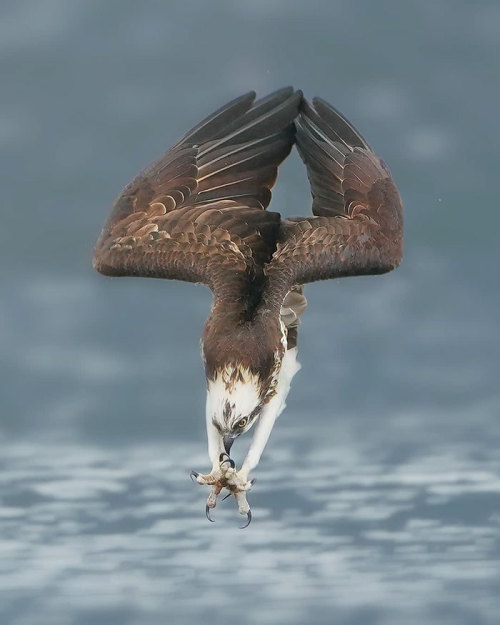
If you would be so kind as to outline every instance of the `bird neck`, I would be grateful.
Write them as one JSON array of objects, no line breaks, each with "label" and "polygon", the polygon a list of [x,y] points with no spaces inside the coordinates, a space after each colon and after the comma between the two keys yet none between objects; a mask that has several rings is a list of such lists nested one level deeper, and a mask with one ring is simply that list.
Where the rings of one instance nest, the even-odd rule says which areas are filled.
[{"label": "bird neck", "polygon": [[257,317],[249,321],[241,313],[241,306],[233,302],[225,301],[217,301],[205,325],[202,340],[203,354],[207,379],[213,379],[217,371],[233,368],[243,368],[258,376],[264,381],[271,377],[283,355],[282,333],[278,317],[274,322]]}]

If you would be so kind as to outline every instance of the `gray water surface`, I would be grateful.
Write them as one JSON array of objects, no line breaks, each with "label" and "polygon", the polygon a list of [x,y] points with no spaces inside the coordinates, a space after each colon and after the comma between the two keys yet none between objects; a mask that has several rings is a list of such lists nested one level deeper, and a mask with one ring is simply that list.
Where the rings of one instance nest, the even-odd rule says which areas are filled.
[{"label": "gray water surface", "polygon": [[[250,1],[245,3],[193,1],[188,3],[27,0],[3,3],[0,13],[2,199],[0,337],[0,622],[10,625],[141,625],[219,623],[382,625],[497,625],[500,616],[500,438],[498,238],[499,102],[500,12],[496,2],[443,1],[412,3]],[[405,200],[406,250],[402,268],[390,275],[309,285],[309,304],[299,335],[300,372],[259,467],[250,500],[255,520],[244,532],[232,499],[218,505],[213,525],[204,519],[205,490],[189,481],[189,470],[208,470],[204,424],[204,380],[198,341],[211,302],[208,290],[188,284],[130,279],[109,280],[91,272],[91,249],[114,197],[135,173],[163,151],[196,122],[230,98],[255,87],[262,95],[287,83],[331,101],[351,118],[391,167]],[[284,214],[304,214],[310,206],[307,178],[295,153],[281,169],[271,208]],[[249,439],[235,443],[235,457],[241,461]]]}]

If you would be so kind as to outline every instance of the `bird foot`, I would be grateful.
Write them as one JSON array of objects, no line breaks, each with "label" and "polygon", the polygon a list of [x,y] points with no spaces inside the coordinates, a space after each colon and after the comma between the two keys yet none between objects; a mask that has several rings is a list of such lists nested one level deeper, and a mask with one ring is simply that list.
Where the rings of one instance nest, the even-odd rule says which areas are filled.
[{"label": "bird foot", "polygon": [[210,511],[216,507],[218,496],[223,488],[226,488],[229,492],[224,499],[228,497],[232,494],[235,498],[238,506],[239,513],[247,517],[247,521],[242,529],[246,527],[250,524],[252,517],[251,511],[247,499],[247,493],[251,488],[255,480],[248,480],[248,476],[246,472],[236,471],[234,462],[227,453],[221,453],[219,459],[219,465],[213,468],[210,474],[204,475],[191,470],[190,475],[191,479],[201,485],[207,485],[211,487],[210,491],[206,504],[206,515],[208,520],[214,522],[210,515]]}]

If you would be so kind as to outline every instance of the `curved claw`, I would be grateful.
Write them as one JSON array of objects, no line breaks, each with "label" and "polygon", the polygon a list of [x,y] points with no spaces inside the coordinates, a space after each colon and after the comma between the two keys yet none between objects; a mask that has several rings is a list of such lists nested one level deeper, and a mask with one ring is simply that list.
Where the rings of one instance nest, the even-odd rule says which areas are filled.
[{"label": "curved claw", "polygon": [[230,457],[227,453],[224,452],[220,454],[219,459],[219,463],[222,464],[228,462],[231,468],[235,468],[235,463]]},{"label": "curved claw", "polygon": [[207,503],[206,508],[206,515],[207,519],[211,522],[215,522],[214,519],[211,518],[210,513],[210,508]]},{"label": "curved claw", "polygon": [[193,470],[190,473],[190,477],[191,481],[198,483],[197,482],[197,478],[199,475],[199,473]]},{"label": "curved claw", "polygon": [[244,525],[240,527],[240,529],[244,529],[247,527],[248,527],[252,520],[252,515],[251,510],[248,510],[246,514],[247,514],[247,521]]},{"label": "curved claw", "polygon": [[230,497],[230,496],[234,493],[230,492],[224,496],[221,501],[223,501]]}]

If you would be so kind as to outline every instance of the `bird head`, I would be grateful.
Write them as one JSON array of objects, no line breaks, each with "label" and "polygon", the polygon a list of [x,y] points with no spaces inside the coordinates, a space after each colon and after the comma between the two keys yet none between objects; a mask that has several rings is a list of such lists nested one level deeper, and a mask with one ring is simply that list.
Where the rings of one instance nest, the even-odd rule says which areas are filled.
[{"label": "bird head", "polygon": [[244,368],[236,366],[229,366],[217,371],[213,379],[208,380],[207,403],[207,417],[218,431],[222,438],[225,451],[229,454],[232,445],[235,439],[252,428],[258,418],[263,405],[267,389],[267,384],[263,383],[259,376]]},{"label": "bird head", "polygon": [[227,454],[229,454],[234,440],[251,428],[257,420],[260,413],[261,406],[257,405],[251,413],[247,416],[240,416],[238,412],[227,421],[226,421],[221,431],[223,439],[224,448]]}]

